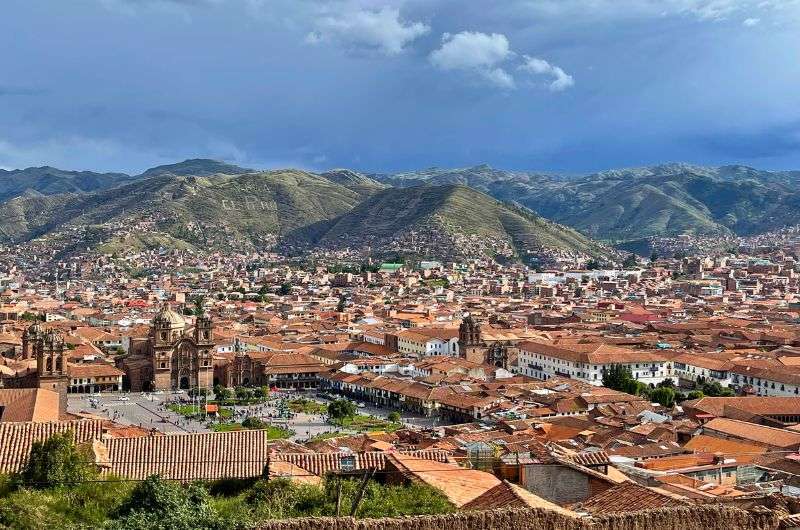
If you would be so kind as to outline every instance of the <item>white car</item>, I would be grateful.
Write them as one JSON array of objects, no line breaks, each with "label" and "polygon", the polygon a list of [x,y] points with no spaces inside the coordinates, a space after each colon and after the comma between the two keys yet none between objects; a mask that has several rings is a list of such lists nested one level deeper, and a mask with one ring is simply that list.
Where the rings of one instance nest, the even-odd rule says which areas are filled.
[{"label": "white car", "polygon": [[117,399],[120,401],[130,401],[130,398],[126,396],[121,396]]},{"label": "white car", "polygon": [[357,407],[360,408],[365,408],[366,406],[363,402],[359,402],[358,404],[357,402]]}]

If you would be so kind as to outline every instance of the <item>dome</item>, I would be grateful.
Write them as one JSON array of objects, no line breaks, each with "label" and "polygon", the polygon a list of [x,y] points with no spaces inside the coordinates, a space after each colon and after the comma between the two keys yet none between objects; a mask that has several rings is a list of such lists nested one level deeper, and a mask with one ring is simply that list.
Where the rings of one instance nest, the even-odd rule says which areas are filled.
[{"label": "dome", "polygon": [[180,314],[171,309],[170,304],[165,304],[164,306],[154,318],[153,321],[154,324],[168,322],[170,329],[183,329],[185,326],[185,320]]}]

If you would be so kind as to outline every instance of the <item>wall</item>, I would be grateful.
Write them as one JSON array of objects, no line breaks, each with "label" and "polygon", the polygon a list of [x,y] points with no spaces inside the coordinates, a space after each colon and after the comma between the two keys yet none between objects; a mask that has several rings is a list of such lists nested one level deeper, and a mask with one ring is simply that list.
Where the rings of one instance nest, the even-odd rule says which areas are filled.
[{"label": "wall", "polygon": [[749,512],[737,508],[716,506],[698,506],[644,511],[638,513],[578,519],[543,509],[503,509],[487,511],[463,512],[448,515],[356,520],[351,518],[310,518],[270,521],[259,526],[258,530],[441,530],[445,528],[452,530],[477,530],[500,529],[529,530],[778,530],[778,517],[768,510],[762,509]]},{"label": "wall", "polygon": [[575,503],[584,501],[590,497],[591,493],[589,481],[589,476],[562,465],[553,465],[537,464],[530,466],[522,466],[520,473],[520,482],[524,488],[543,498],[560,505]]}]

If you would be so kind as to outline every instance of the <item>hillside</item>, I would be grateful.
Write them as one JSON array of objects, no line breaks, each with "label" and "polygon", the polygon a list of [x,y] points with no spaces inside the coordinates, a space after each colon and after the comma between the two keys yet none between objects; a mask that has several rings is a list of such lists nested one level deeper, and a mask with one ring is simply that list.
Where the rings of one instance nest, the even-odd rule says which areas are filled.
[{"label": "hillside", "polygon": [[135,178],[122,173],[99,173],[88,171],[67,171],[47,166],[7,171],[0,169],[0,203],[31,191],[44,195],[51,195],[63,193],[82,193],[111,188],[131,181]]},{"label": "hillside", "polygon": [[364,198],[358,193],[318,176],[300,171],[286,170],[234,175],[216,175],[200,177],[181,177],[170,173],[139,180],[119,188],[84,194],[65,194],[50,196],[31,194],[16,198],[1,206],[11,214],[0,219],[0,242],[22,241],[41,236],[57,239],[74,239],[84,244],[99,245],[106,250],[155,246],[184,246],[200,248],[244,249],[273,244],[277,238],[318,222],[334,218],[349,210]]},{"label": "hillside", "polygon": [[486,192],[501,200],[517,202],[548,218],[575,228],[592,237],[608,240],[630,240],[687,233],[701,235],[730,234],[749,235],[763,232],[800,222],[800,191],[797,186],[800,172],[778,172],[762,171],[742,166],[703,167],[684,164],[668,164],[651,167],[608,171],[577,178],[564,178],[535,173],[506,172],[482,166],[452,170],[431,170],[380,177],[382,181],[400,185],[419,185],[456,180]]},{"label": "hillside", "polygon": [[594,256],[606,256],[607,250],[573,230],[541,218],[529,210],[500,202],[481,192],[462,185],[442,185],[387,189],[371,196],[356,208],[337,219],[318,241],[319,244],[331,246],[369,246],[413,250],[421,254],[474,255],[481,252],[525,258],[528,254],[537,253],[543,250],[585,253]]}]

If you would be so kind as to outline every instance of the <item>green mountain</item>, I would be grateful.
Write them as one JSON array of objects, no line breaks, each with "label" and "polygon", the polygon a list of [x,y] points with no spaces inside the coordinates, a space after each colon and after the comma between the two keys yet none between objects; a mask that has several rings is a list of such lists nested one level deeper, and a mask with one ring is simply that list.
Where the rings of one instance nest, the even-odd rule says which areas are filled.
[{"label": "green mountain", "polygon": [[257,170],[241,167],[210,159],[189,159],[182,162],[166,165],[157,166],[149,169],[138,176],[141,178],[149,178],[157,176],[169,174],[179,176],[208,176],[218,174],[224,174],[235,175],[254,172]]},{"label": "green mountain", "polygon": [[235,175],[179,176],[169,173],[150,178],[143,178],[118,188],[83,194],[70,193],[50,196],[31,193],[11,200],[0,207],[9,214],[0,219],[0,242],[14,242],[43,237],[84,247],[93,245],[109,251],[160,246],[229,249],[248,249],[273,244],[277,239],[320,222],[332,219],[350,210],[364,198],[360,194],[316,175],[296,170],[282,170]]},{"label": "green mountain", "polygon": [[680,164],[668,164],[654,167],[607,171],[582,177],[568,178],[542,174],[495,170],[484,166],[454,170],[431,170],[395,175],[377,175],[377,180],[403,186],[456,181],[466,184],[505,201],[515,201],[548,218],[575,228],[592,237],[608,240],[633,240],[657,236],[668,236],[681,234],[716,235],[729,234],[750,235],[800,223],[800,172],[778,172],[762,171],[743,166],[725,166],[713,168]]},{"label": "green mountain", "polygon": [[390,188],[372,195],[357,207],[335,220],[316,242],[324,246],[371,246],[377,248],[395,248],[399,250],[413,250],[426,255],[475,255],[479,252],[525,258],[546,251],[580,252],[599,257],[608,255],[608,250],[573,230],[542,218],[526,208],[501,202],[477,190],[460,185],[424,186]]},{"label": "green mountain", "polygon": [[0,203],[17,196],[23,195],[27,192],[34,192],[45,195],[50,195],[62,193],[82,193],[111,188],[131,181],[135,178],[122,173],[99,173],[88,171],[67,171],[47,166],[42,167],[34,167],[18,170],[0,170]]}]

